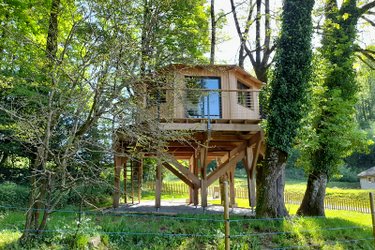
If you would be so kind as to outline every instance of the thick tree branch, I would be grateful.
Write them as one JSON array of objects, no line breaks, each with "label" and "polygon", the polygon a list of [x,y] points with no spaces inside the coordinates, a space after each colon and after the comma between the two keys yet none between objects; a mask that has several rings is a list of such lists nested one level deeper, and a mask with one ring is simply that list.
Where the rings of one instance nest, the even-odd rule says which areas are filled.
[{"label": "thick tree branch", "polygon": [[372,65],[367,61],[362,58],[362,56],[358,55],[355,56],[359,59],[370,68],[370,69],[375,70],[375,67]]},{"label": "thick tree branch", "polygon": [[256,0],[257,9],[256,12],[256,20],[255,18],[256,26],[256,42],[255,40],[256,48],[256,62],[259,63],[260,63],[261,59],[261,51],[260,36],[261,29],[260,29],[261,11],[261,0]]},{"label": "thick tree branch", "polygon": [[375,22],[364,16],[361,16],[361,18],[368,22],[371,26],[375,27]]},{"label": "thick tree branch", "polygon": [[373,2],[370,2],[366,4],[359,8],[359,14],[362,15],[371,9],[375,7],[375,1],[371,1]]}]

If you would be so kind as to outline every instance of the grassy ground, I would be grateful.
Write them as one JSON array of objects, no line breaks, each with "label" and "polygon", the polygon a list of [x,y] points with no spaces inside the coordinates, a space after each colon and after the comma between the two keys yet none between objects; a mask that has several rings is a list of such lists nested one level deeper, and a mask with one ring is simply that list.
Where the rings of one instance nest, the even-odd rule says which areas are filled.
[{"label": "grassy ground", "polygon": [[[20,246],[18,240],[21,235],[24,219],[24,213],[18,211],[0,210],[0,249],[224,249],[224,226],[223,221],[211,221],[223,219],[221,215],[180,215],[172,218],[154,215],[113,216],[93,215],[84,215],[80,224],[76,213],[53,213],[48,224],[48,231],[43,237],[31,244]],[[287,205],[288,212],[293,216],[289,219],[277,220],[256,220],[246,217],[232,216],[231,229],[231,243],[232,249],[273,249],[297,246],[302,249],[374,249],[371,227],[371,218],[369,214],[344,211],[326,210],[326,218],[303,218],[293,217],[298,207],[294,205]],[[368,200],[368,192],[356,189],[348,189],[346,185],[342,186],[331,186],[326,190],[329,196]],[[286,190],[290,192],[303,192],[306,184],[300,181],[287,181]],[[186,199],[188,195],[163,194],[162,200],[181,199]],[[147,200],[154,199],[154,192],[143,192],[143,199]],[[245,199],[236,199],[239,207],[247,207],[249,202]],[[238,178],[237,185],[247,184],[244,179]],[[63,209],[77,210],[77,207],[67,207]],[[210,203],[218,203],[218,200],[211,200]],[[77,231],[77,224],[81,225]],[[190,219],[182,219],[186,217]]]},{"label": "grassy ground", "polygon": [[[79,231],[77,231],[77,216],[71,213],[67,214],[58,213],[54,214],[49,222],[49,231],[45,237],[39,241],[29,245],[21,247],[17,241],[20,236],[19,230],[22,226],[24,217],[22,212],[2,212],[0,218],[0,247],[2,249],[94,249],[93,244],[94,239],[100,239],[96,249],[223,249],[224,245],[223,234],[224,226],[222,221],[211,221],[206,219],[222,219],[221,215],[180,215],[175,217],[135,215],[131,216],[83,216]],[[309,249],[316,245],[318,249],[373,249],[373,242],[367,238],[371,238],[370,215],[350,212],[336,211],[329,211],[326,218],[295,218],[279,220],[255,220],[248,217],[232,216],[231,229],[231,243],[232,249],[269,249],[296,246],[306,246],[301,249]],[[287,206],[291,213],[295,212],[297,206]],[[138,233],[135,235],[126,235],[117,232],[127,232]],[[53,230],[62,230],[57,233]]]},{"label": "grassy ground", "polygon": [[[355,200],[368,201],[369,199],[369,190],[363,190],[359,189],[359,183],[345,182],[329,182],[327,186],[326,193],[326,198],[342,198]],[[286,182],[285,191],[287,192],[304,194],[306,187],[306,180],[287,180]],[[247,188],[247,179],[240,177],[235,178],[235,186],[242,188]],[[171,183],[184,183],[178,179],[171,176],[167,176],[169,177],[164,181]],[[211,185],[217,186],[219,185],[218,180]]]}]

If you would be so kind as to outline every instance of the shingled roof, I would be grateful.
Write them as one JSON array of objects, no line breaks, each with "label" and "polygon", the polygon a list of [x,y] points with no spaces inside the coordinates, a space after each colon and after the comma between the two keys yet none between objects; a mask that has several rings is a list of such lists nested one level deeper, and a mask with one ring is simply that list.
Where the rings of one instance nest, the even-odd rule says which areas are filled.
[{"label": "shingled roof", "polygon": [[359,177],[374,176],[375,176],[375,166],[362,172],[357,175]]}]

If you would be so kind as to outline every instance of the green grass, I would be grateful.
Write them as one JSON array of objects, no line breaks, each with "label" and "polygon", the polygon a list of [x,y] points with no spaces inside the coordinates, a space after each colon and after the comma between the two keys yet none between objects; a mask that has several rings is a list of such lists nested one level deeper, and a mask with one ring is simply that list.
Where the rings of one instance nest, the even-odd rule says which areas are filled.
[{"label": "green grass", "polygon": [[[100,243],[97,249],[224,249],[224,243],[223,236],[224,226],[222,222],[216,222],[201,220],[181,220],[177,217],[188,217],[198,219],[221,219],[222,215],[178,215],[174,220],[155,216],[151,217],[144,216],[84,216],[78,234],[77,229],[77,215],[73,213],[53,213],[48,223],[48,230],[63,230],[63,232],[47,232],[44,237],[26,246],[20,246],[18,242],[24,222],[24,213],[13,211],[0,211],[0,249],[93,249],[90,244],[92,237],[100,237]],[[316,245],[320,245],[315,249],[374,249],[372,240],[355,241],[372,237],[370,215],[354,212],[331,210],[326,210],[326,218],[308,218],[294,217],[298,205],[287,205],[288,212],[292,215],[291,219],[272,221],[266,221],[250,220],[241,216],[232,216],[231,219],[236,219],[241,221],[231,223],[231,235],[247,234],[247,236],[230,238],[232,249],[269,249],[280,247],[303,245],[310,246],[301,249],[310,249]],[[335,186],[331,183],[326,195],[332,197],[368,200],[368,191]],[[286,187],[287,192],[294,192],[303,193],[306,185],[303,181],[288,181]],[[168,237],[160,234],[203,234],[211,237]],[[188,195],[167,194],[163,193],[162,200],[181,199],[186,199]],[[142,200],[154,200],[154,192],[143,192]],[[107,233],[120,231],[127,232],[137,232],[142,234],[136,235],[123,235]],[[248,201],[244,199],[237,199],[238,207],[248,207]],[[246,184],[245,179],[237,179],[237,186]],[[327,228],[344,228],[341,230],[327,230]],[[5,193],[12,193],[12,189],[8,188]],[[64,209],[77,210],[76,206]],[[210,203],[218,203],[218,200],[211,200]],[[155,235],[141,235],[150,232]],[[272,232],[282,232],[286,233],[271,234]],[[362,227],[355,229],[351,227]]]},{"label": "green grass", "polygon": [[[64,232],[54,233],[47,233],[45,237],[27,246],[20,246],[17,241],[21,234],[19,229],[22,228],[24,215],[18,212],[2,212],[0,218],[0,249],[91,249],[88,243],[92,237],[101,237],[100,249],[224,249],[223,234],[224,226],[222,221],[207,221],[198,219],[222,219],[222,215],[179,215],[173,218],[160,217],[155,215],[150,217],[144,215],[136,216],[83,216],[80,230],[76,236],[77,217],[73,214],[67,214],[57,213],[52,215],[49,225],[49,230],[62,229]],[[239,221],[231,222],[231,243],[232,249],[268,249],[299,245],[321,245],[320,249],[373,249],[372,240],[356,242],[349,241],[371,238],[370,215],[340,211],[327,211],[327,218],[303,218],[297,217],[289,219],[270,221],[252,220],[248,217],[238,216],[231,216],[231,219]],[[194,234],[205,235],[208,237],[178,237],[166,236],[161,234]],[[138,235],[127,236],[103,232],[138,232]],[[298,207],[289,205],[288,208],[292,215]],[[194,218],[191,220],[182,220],[181,217]],[[326,230],[330,228],[344,228],[340,230]],[[288,233],[280,234],[271,232],[282,232]],[[146,235],[151,232],[156,235]],[[247,236],[234,237],[243,234]],[[350,227],[362,227],[354,229]],[[301,249],[311,249],[307,247]]]},{"label": "green grass", "polygon": [[[326,193],[326,198],[340,198],[353,200],[360,201],[369,201],[369,190],[364,190],[358,189],[359,183],[341,182],[329,182],[327,186]],[[300,180],[287,180],[286,182],[285,191],[292,193],[304,194],[306,187],[306,181]],[[247,188],[247,182],[245,178],[239,178],[238,176],[235,180],[235,186],[238,188]],[[171,181],[164,181],[169,183],[184,184],[180,180],[171,178]],[[216,181],[211,185],[218,186],[220,182]]]}]

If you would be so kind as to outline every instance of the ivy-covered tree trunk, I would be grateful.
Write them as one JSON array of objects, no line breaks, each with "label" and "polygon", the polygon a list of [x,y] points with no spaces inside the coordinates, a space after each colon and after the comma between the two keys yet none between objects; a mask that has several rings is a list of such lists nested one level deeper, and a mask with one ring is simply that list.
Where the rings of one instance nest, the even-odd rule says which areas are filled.
[{"label": "ivy-covered tree trunk", "polygon": [[257,203],[256,209],[257,215],[262,215],[262,217],[278,217],[287,216],[288,213],[285,207],[284,198],[284,188],[285,184],[284,179],[284,171],[286,159],[287,155],[283,152],[273,147],[269,147],[266,152],[266,156],[263,162],[264,165],[258,168],[257,173],[257,200],[263,202]]},{"label": "ivy-covered tree trunk", "polygon": [[357,0],[352,0],[344,1],[340,7],[335,0],[328,0],[325,4],[325,17],[326,19],[323,31],[323,36],[321,53],[325,70],[321,88],[324,92],[319,100],[320,104],[315,106],[322,111],[315,110],[312,114],[317,114],[312,120],[313,125],[310,134],[315,133],[314,138],[317,138],[312,148],[304,146],[302,153],[305,157],[309,166],[309,174],[307,186],[303,201],[298,211],[299,215],[320,216],[324,216],[324,201],[327,182],[329,176],[336,172],[338,167],[343,163],[342,159],[352,153],[356,146],[363,144],[364,137],[358,130],[355,118],[355,111],[354,106],[357,100],[356,94],[358,90],[355,79],[355,72],[353,68],[355,48],[356,28],[359,17],[370,9],[375,7],[375,1],[366,4],[360,8],[357,5]]},{"label": "ivy-covered tree trunk", "polygon": [[269,100],[266,106],[267,117],[268,115],[266,130],[266,154],[261,166],[258,170],[257,179],[257,200],[256,215],[259,217],[280,217],[288,215],[284,202],[284,170],[288,154],[298,130],[303,113],[303,106],[305,102],[306,91],[310,77],[312,53],[311,48],[312,20],[310,15],[314,4],[314,0],[286,0],[283,7],[281,35],[276,53],[275,63],[276,62],[274,75],[269,85],[270,89]]}]

